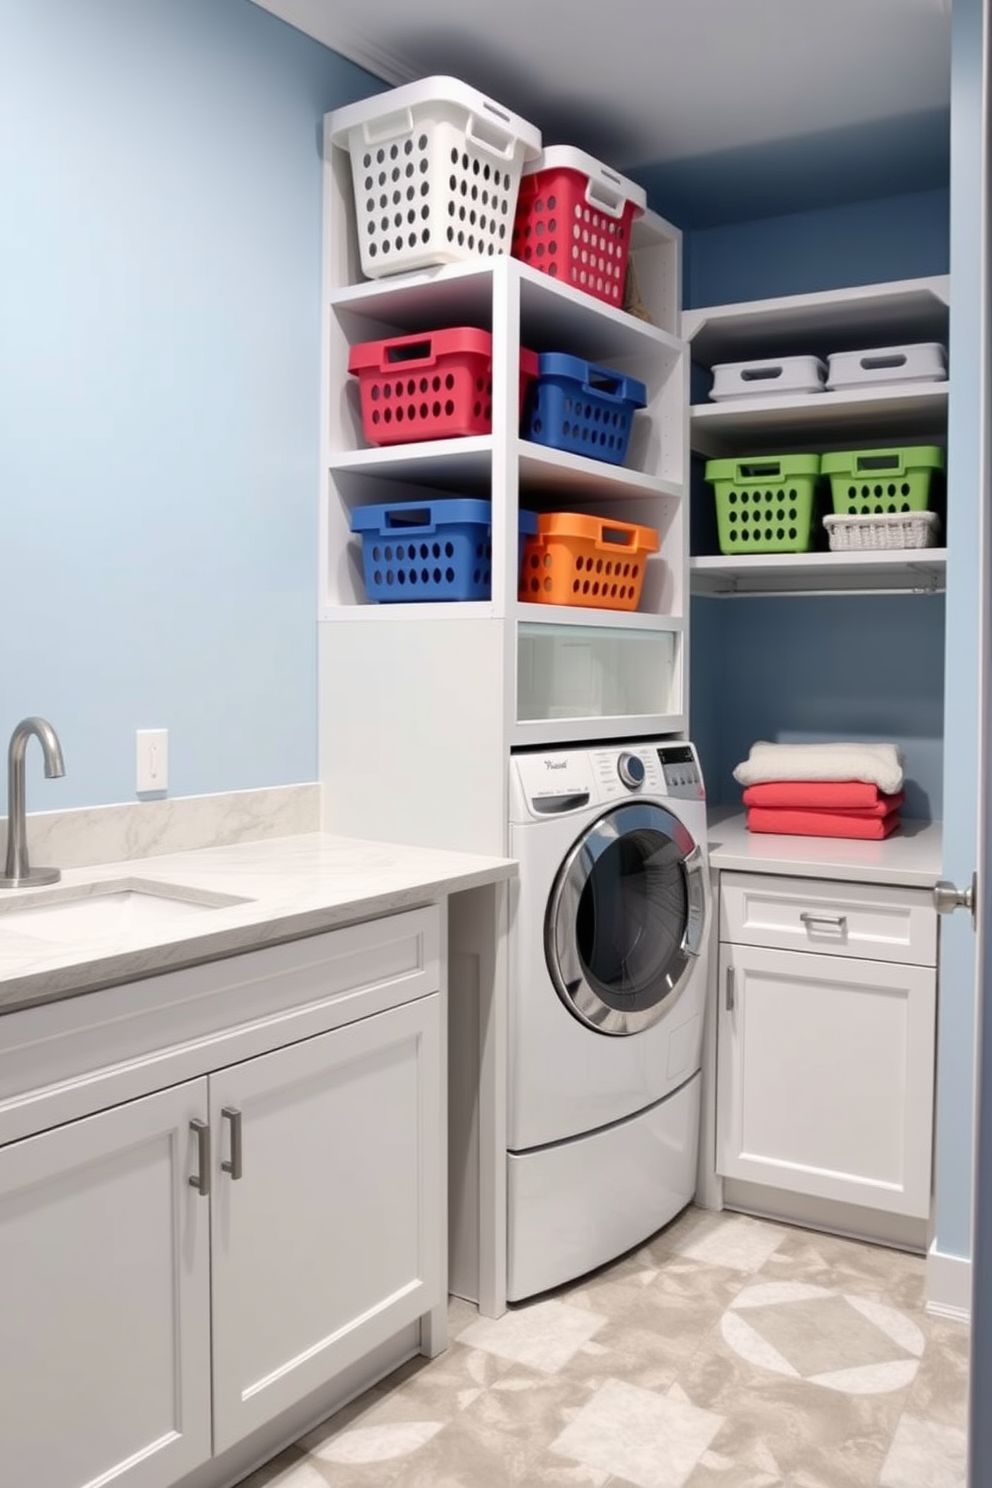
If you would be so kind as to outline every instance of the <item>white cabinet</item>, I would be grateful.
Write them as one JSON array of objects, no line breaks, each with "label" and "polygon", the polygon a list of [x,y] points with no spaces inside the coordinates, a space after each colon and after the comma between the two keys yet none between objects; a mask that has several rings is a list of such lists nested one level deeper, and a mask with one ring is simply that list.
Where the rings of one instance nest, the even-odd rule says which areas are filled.
[{"label": "white cabinet", "polygon": [[[688,358],[678,334],[681,237],[677,229],[650,212],[633,223],[630,258],[650,321],[612,307],[505,254],[362,283],[348,155],[330,143],[332,114],[327,125],[324,344],[325,435],[322,461],[320,575],[320,748],[327,827],[485,852],[505,850],[506,759],[510,748],[559,741],[684,732],[686,717],[688,570],[687,474]],[[357,343],[468,325],[493,334],[491,434],[372,447],[364,437],[356,381],[347,372],[349,349]],[[491,598],[467,602],[368,603],[359,540],[349,530],[356,505],[476,496],[492,502]],[[571,511],[653,527],[660,533],[661,550],[648,558],[636,611],[526,602],[518,599],[519,511]],[[645,383],[648,406],[634,415],[628,460],[621,466],[526,441],[519,434],[520,349],[568,354]],[[361,691],[363,708],[348,705]]]},{"label": "white cabinet", "polygon": [[[682,325],[694,362],[706,369],[722,362],[807,353],[824,357],[833,351],[924,342],[948,343],[949,277],[925,278],[685,311]],[[831,392],[776,395],[695,402],[690,412],[690,444],[696,454],[707,457],[831,450],[946,442],[949,381]],[[714,523],[700,523],[690,567],[693,593],[711,594],[867,591],[932,592],[943,588],[947,554],[943,548],[726,556],[719,553]],[[712,511],[714,496],[700,476],[693,493],[703,511]]]},{"label": "white cabinet", "polygon": [[717,1171],[726,1178],[776,1191],[779,1211],[787,1216],[793,1194],[921,1221],[929,1216],[936,1015],[936,913],[927,890],[723,873],[720,888],[721,916],[718,974]]},{"label": "white cabinet", "polygon": [[[209,1078],[214,1181],[211,1233],[215,1451],[225,1449],[357,1360],[436,1304],[443,1292],[440,1097],[442,1084],[438,998],[433,996],[217,1073]],[[232,1168],[232,1139],[239,1162]]]},{"label": "white cabinet", "polygon": [[[110,1481],[132,1488],[165,1488],[251,1437],[256,1461],[261,1433],[369,1359],[382,1360],[398,1339],[399,1359],[442,1347],[446,1295],[444,1044],[436,909],[421,910],[5,1016],[6,1048],[0,1063],[0,1128],[30,1111],[37,1131],[0,1147],[0,1437],[8,1480],[38,1488],[84,1488]],[[38,1086],[10,1092],[29,1049]],[[48,1116],[74,1107],[94,1112],[55,1126]]]},{"label": "white cabinet", "polygon": [[211,1449],[210,1388],[210,1227],[208,1209],[188,1182],[197,1158],[190,1124],[206,1115],[206,1081],[202,1078],[0,1148],[0,1425],[5,1481],[40,1488],[74,1488],[111,1481],[133,1488],[164,1488],[209,1458]]}]

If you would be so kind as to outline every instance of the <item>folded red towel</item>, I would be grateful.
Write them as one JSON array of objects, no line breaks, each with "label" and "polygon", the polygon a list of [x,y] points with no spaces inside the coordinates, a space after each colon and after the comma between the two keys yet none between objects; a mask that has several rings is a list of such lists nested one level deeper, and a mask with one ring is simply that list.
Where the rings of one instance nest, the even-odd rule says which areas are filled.
[{"label": "folded red towel", "polygon": [[842,810],[870,808],[880,803],[889,803],[888,810],[902,803],[904,793],[886,795],[873,783],[858,781],[817,781],[783,780],[751,785],[743,791],[743,802],[747,806]]},{"label": "folded red towel", "polygon": [[877,840],[883,839],[896,830],[900,822],[898,808],[879,818],[865,818],[843,813],[750,807],[747,813],[747,830],[758,833],[850,838]]},{"label": "folded red towel", "polygon": [[[903,804],[906,794],[901,791],[892,795],[878,792],[874,804],[854,807],[828,806],[818,800],[799,799],[800,795],[804,795],[801,782],[795,782],[795,800],[773,802],[763,797],[755,799],[754,794],[760,787],[749,788],[743,792],[743,801],[748,807],[770,810],[800,810],[819,813],[825,811],[830,814],[854,819],[863,818],[869,819],[882,818]],[[877,789],[871,785],[871,791]]]}]

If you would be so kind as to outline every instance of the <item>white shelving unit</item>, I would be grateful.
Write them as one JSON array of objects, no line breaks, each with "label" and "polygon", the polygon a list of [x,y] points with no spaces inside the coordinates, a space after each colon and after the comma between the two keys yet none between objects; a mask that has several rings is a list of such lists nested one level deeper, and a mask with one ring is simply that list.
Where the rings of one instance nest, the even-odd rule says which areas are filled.
[{"label": "white shelving unit", "polygon": [[[506,761],[511,748],[636,735],[684,735],[686,723],[688,568],[688,350],[679,336],[681,234],[657,215],[647,212],[633,224],[630,255],[647,320],[617,309],[503,254],[367,282],[360,271],[350,165],[347,153],[331,144],[329,122],[325,131],[324,435],[319,574],[321,762],[326,824],[335,829],[483,851],[503,851],[506,837]],[[493,339],[492,434],[372,448],[363,434],[358,383],[347,371],[349,348],[356,343],[468,325],[491,331]],[[362,504],[476,496],[492,501],[492,592],[485,602],[369,603],[365,590],[360,540],[351,533],[351,513]],[[582,512],[656,528],[662,546],[646,560],[640,604],[634,612],[518,600],[520,510]],[[645,383],[648,405],[635,414],[627,460],[622,467],[531,443],[518,434],[520,349],[571,354]]]},{"label": "white shelving unit", "polygon": [[[925,278],[685,311],[682,323],[693,361],[708,369],[719,362],[807,353],[825,357],[834,351],[926,341],[948,342],[949,276]],[[945,383],[697,403],[690,409],[690,444],[694,453],[710,457],[850,448],[865,443],[945,443],[949,384]],[[780,555],[698,555],[689,560],[692,592],[710,595],[863,592],[932,592],[943,587],[947,552],[942,548],[911,550]]]}]

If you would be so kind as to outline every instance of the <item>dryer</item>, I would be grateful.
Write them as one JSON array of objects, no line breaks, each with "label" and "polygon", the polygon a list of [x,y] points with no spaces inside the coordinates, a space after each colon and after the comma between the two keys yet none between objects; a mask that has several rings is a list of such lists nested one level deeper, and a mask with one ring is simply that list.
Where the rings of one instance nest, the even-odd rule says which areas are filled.
[{"label": "dryer", "polygon": [[507,1294],[511,1302],[536,1294],[607,1262],[657,1231],[690,1201],[695,1191],[710,897],[704,785],[695,749],[689,742],[642,741],[517,753],[511,756],[509,850],[520,866],[511,894],[508,1021]]}]

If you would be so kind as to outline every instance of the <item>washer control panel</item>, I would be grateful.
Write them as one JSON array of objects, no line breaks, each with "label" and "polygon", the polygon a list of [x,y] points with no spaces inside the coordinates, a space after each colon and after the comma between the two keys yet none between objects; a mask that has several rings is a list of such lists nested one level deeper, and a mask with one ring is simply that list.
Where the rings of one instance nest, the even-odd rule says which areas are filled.
[{"label": "washer control panel", "polygon": [[701,775],[693,746],[688,744],[660,745],[657,751],[666,786],[666,794],[679,798],[697,800],[703,798],[704,792]]},{"label": "washer control panel", "polygon": [[642,759],[635,753],[624,751],[619,756],[617,762],[617,773],[622,783],[632,790],[638,790],[643,786],[646,774],[646,768]]},{"label": "washer control panel", "polygon": [[705,799],[702,777],[693,745],[655,741],[634,741],[623,745],[517,752],[511,758],[511,819],[520,821],[567,814],[636,797],[675,798],[698,801]]}]

